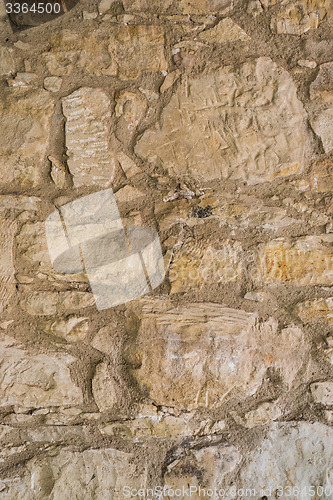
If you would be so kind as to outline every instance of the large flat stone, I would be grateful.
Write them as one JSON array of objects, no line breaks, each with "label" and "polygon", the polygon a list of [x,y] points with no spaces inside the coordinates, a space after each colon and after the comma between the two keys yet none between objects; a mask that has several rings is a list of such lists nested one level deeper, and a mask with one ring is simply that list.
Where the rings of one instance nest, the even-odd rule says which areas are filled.
[{"label": "large flat stone", "polygon": [[115,169],[115,159],[109,143],[111,130],[111,101],[105,92],[99,89],[89,88],[81,88],[63,99],[62,104],[64,114],[66,118],[66,143],[68,158],[68,167],[73,177],[74,185],[77,187],[89,185],[97,185],[103,187],[108,186],[112,181]]},{"label": "large flat stone", "polygon": [[[329,19],[333,19],[333,12],[332,5],[330,0],[279,0],[276,2],[280,7],[276,14],[273,15],[271,19],[271,30],[276,33],[281,34],[301,35],[311,30],[317,29],[321,22],[325,17]],[[266,2],[266,6],[270,6],[269,2]]]},{"label": "large flat stone", "polygon": [[[300,329],[295,327],[285,328],[278,334],[276,321],[272,319],[261,323],[254,314],[212,303],[194,303],[181,307],[175,307],[167,300],[152,300],[143,308],[141,323],[135,343],[130,348],[132,359],[140,359],[140,366],[132,370],[133,375],[142,388],[156,404],[170,406],[180,409],[192,409],[200,407],[214,408],[233,397],[244,398],[254,394],[261,384],[267,369],[273,367],[280,370],[281,376],[287,387],[300,383],[298,379],[301,370],[309,361],[309,347]],[[300,380],[304,383],[304,375]]]},{"label": "large flat stone", "polygon": [[252,184],[270,181],[279,176],[285,176],[301,172],[304,164],[304,155],[309,137],[306,124],[306,114],[302,105],[296,95],[296,88],[289,74],[280,68],[270,58],[260,58],[240,66],[239,70],[234,70],[230,67],[221,68],[209,73],[185,79],[164,109],[160,121],[154,128],[147,130],[137,144],[136,153],[151,163],[160,165],[167,169],[170,175],[186,177],[190,176],[203,182],[215,179],[227,178],[236,179]]}]

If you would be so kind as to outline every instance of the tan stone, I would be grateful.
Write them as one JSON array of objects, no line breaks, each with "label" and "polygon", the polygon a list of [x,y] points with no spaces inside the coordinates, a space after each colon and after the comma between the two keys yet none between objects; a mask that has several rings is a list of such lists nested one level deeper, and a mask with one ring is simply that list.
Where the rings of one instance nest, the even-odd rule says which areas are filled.
[{"label": "tan stone", "polygon": [[51,172],[50,174],[53,181],[58,188],[61,189],[68,187],[69,187],[69,182],[65,166],[58,160],[55,158],[49,155],[48,159],[50,160],[51,164]]},{"label": "tan stone", "polygon": [[30,73],[27,72],[23,73],[17,73],[15,77],[16,78],[8,79],[7,82],[10,87],[28,87],[35,83],[36,83],[37,75],[33,73]]},{"label": "tan stone", "polygon": [[[198,500],[202,497],[203,491],[199,492],[199,486],[203,489],[205,488],[210,489],[210,493],[215,487],[218,491],[222,486],[227,475],[234,471],[241,461],[242,455],[240,451],[233,445],[223,444],[224,445],[204,447],[198,450],[189,450],[185,456],[178,459],[169,464],[165,473],[164,478],[165,483],[170,491],[170,499],[171,497],[171,492],[178,488],[182,491],[183,486],[193,486],[191,498]],[[200,470],[200,475],[197,474]]]},{"label": "tan stone", "polygon": [[318,321],[324,321],[329,323],[333,325],[333,297],[325,298],[311,300],[300,303],[294,308],[294,313],[299,316],[301,320],[305,323],[310,323]]},{"label": "tan stone", "polygon": [[328,472],[333,468],[333,432],[332,428],[321,423],[298,422],[272,423],[267,432],[267,437],[253,448],[244,467],[243,466],[237,479],[237,488],[253,489],[271,496],[269,492],[282,491],[287,492],[289,487],[296,488],[300,491],[310,491],[312,485],[315,492],[317,485],[329,486]]},{"label": "tan stone", "polygon": [[233,5],[233,0],[197,0],[194,2],[190,0],[180,0],[178,7],[180,11],[184,14],[211,14],[215,13],[224,14],[228,12],[232,9]]},{"label": "tan stone", "polygon": [[58,92],[60,89],[62,85],[62,78],[58,77],[54,76],[56,77],[46,77],[44,80],[44,88],[52,92]]},{"label": "tan stone", "polygon": [[115,193],[115,198],[118,204],[119,203],[123,203],[134,202],[139,200],[145,197],[145,193],[144,193],[138,189],[128,185],[125,186]]},{"label": "tan stone", "polygon": [[304,374],[298,379],[302,369],[309,361],[309,347],[300,329],[295,327],[286,328],[278,335],[276,322],[271,319],[266,322],[258,322],[255,314],[225,307],[217,304],[205,303],[188,304],[182,307],[173,307],[168,300],[151,300],[143,309],[141,324],[135,344],[131,346],[132,357],[140,360],[140,367],[131,371],[141,387],[149,391],[150,398],[158,405],[163,405],[189,410],[200,407],[213,408],[234,397],[243,398],[255,393],[261,384],[268,367],[279,368],[284,383],[289,387],[293,384],[304,383]]},{"label": "tan stone", "polygon": [[185,292],[190,289],[197,289],[210,284],[234,282],[242,279],[244,268],[242,260],[242,246],[237,242],[233,242],[226,240],[221,242],[218,249],[211,246],[202,249],[198,244],[187,245],[178,252],[176,251],[173,255],[169,271],[169,279],[172,287],[171,293]]},{"label": "tan stone", "polygon": [[323,382],[317,382],[311,385],[310,387],[312,395],[316,403],[320,403],[324,405],[333,405],[333,382],[331,381],[325,381]]},{"label": "tan stone", "polygon": [[75,186],[97,185],[103,187],[107,187],[112,181],[115,170],[115,160],[113,152],[109,143],[110,139],[111,115],[111,101],[104,91],[92,88],[81,88],[62,100],[63,111],[66,118],[66,143],[68,158],[67,164],[72,175]]},{"label": "tan stone", "polygon": [[259,254],[259,279],[267,283],[288,283],[302,286],[307,285],[331,285],[333,278],[333,256],[332,251],[329,246],[332,240],[331,235],[325,235],[321,236],[309,236],[300,238],[294,241],[282,238],[271,241],[262,247]]},{"label": "tan stone", "polygon": [[310,122],[312,127],[314,131],[320,138],[322,142],[324,150],[327,153],[333,150],[333,107],[331,107],[321,112],[313,118]]},{"label": "tan stone", "polygon": [[6,479],[1,482],[3,495],[18,500],[42,500],[46,498],[69,500],[78,500],[82,498],[88,498],[92,500],[117,500],[123,496],[123,490],[125,486],[138,489],[144,485],[145,474],[142,467],[135,465],[132,454],[110,448],[94,449],[88,449],[81,452],[64,448],[48,456],[41,455],[30,460],[16,473],[15,477]]},{"label": "tan stone", "polygon": [[74,342],[85,339],[89,331],[89,322],[88,318],[84,317],[71,316],[65,319],[57,319],[53,321],[48,320],[42,323],[41,324],[41,330],[49,334],[64,338],[70,342]]},{"label": "tan stone", "polygon": [[7,48],[1,45],[0,50],[0,75],[9,75],[14,73],[15,71],[15,64],[14,59],[12,53],[12,51]]},{"label": "tan stone", "polygon": [[250,37],[242,30],[240,26],[235,23],[231,18],[225,18],[212,28],[201,33],[198,37],[202,41],[212,43],[220,43],[231,42],[239,40],[250,40]]},{"label": "tan stone", "polygon": [[144,116],[147,107],[146,98],[135,93],[126,91],[121,93],[116,98],[115,114],[118,119],[117,128],[125,129],[130,133],[134,131]]},{"label": "tan stone", "polygon": [[65,353],[39,354],[30,354],[12,339],[8,337],[3,337],[0,344],[1,358],[0,376],[1,382],[1,388],[0,405],[16,405],[22,408],[37,408],[49,406],[68,405],[79,405],[83,402],[81,389],[75,385],[71,379],[69,365],[75,361],[75,358]]},{"label": "tan stone", "polygon": [[310,185],[312,190],[316,192],[328,192],[333,190],[333,161],[328,160],[320,160],[314,163],[311,170],[310,177]]},{"label": "tan stone", "polygon": [[21,188],[29,188],[38,185],[45,160],[46,150],[49,142],[50,120],[53,110],[53,102],[46,91],[37,91],[33,93],[7,96],[0,102],[0,118],[1,122],[0,143],[0,182],[2,186],[7,185],[19,184]]},{"label": "tan stone", "polygon": [[329,19],[333,19],[333,12],[332,5],[330,0],[279,0],[280,10],[271,18],[271,30],[276,33],[281,34],[301,35],[312,29],[317,29],[321,22],[325,17]]},{"label": "tan stone", "polygon": [[311,83],[310,90],[310,95],[311,99],[318,98],[325,102],[333,103],[333,63],[328,63],[320,65],[319,72],[315,80]]},{"label": "tan stone", "polygon": [[139,11],[137,12],[146,11],[163,12],[168,9],[173,2],[173,0],[123,0],[123,4],[126,11]]},{"label": "tan stone", "polygon": [[57,313],[74,311],[89,307],[95,304],[92,293],[86,292],[71,291],[58,293],[58,292],[39,291],[30,293],[22,303],[28,313],[28,314],[42,316],[49,315],[53,315]]},{"label": "tan stone", "polygon": [[95,401],[100,411],[110,410],[116,405],[117,401],[115,385],[115,382],[110,372],[110,368],[106,362],[103,362],[96,366],[96,371],[92,381],[92,390]]},{"label": "tan stone", "polygon": [[160,92],[162,93],[166,92],[169,88],[173,86],[173,85],[179,78],[181,74],[181,73],[178,69],[167,74],[160,88]]},{"label": "tan stone", "polygon": [[153,164],[162,165],[172,176],[191,176],[203,182],[223,178],[240,179],[244,182],[254,184],[301,172],[304,164],[304,155],[309,139],[306,124],[306,115],[301,102],[297,99],[295,86],[287,72],[281,69],[268,58],[259,58],[258,60],[244,64],[235,72],[229,67],[222,68],[197,77],[185,79],[163,111],[161,120],[153,128],[146,131],[138,142],[135,151],[139,155]]},{"label": "tan stone", "polygon": [[12,220],[6,220],[5,218],[1,218],[0,223],[0,314],[9,305],[15,292],[15,284],[14,251],[14,239],[17,228],[17,223]]},{"label": "tan stone", "polygon": [[281,416],[282,412],[280,408],[278,407],[276,403],[271,403],[268,402],[260,404],[256,409],[249,412],[245,414],[245,425],[247,428],[251,428],[255,427],[259,425],[264,425],[271,421],[277,419]]},{"label": "tan stone", "polygon": [[110,40],[109,51],[118,68],[118,76],[122,79],[135,79],[143,73],[148,73],[160,71],[166,71],[168,67],[164,54],[164,32],[161,27],[153,25],[130,25],[126,26],[116,26],[110,35]]}]

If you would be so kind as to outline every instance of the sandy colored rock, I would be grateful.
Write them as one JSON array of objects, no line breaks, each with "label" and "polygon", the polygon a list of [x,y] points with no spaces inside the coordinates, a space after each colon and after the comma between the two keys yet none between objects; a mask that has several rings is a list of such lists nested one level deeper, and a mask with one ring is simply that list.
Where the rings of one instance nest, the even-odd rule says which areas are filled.
[{"label": "sandy colored rock", "polygon": [[121,92],[116,99],[115,114],[118,119],[117,128],[124,129],[131,133],[133,132],[143,118],[145,114],[147,105],[145,97],[136,93],[130,92]]},{"label": "sandy colored rock", "polygon": [[110,410],[116,405],[117,401],[115,385],[115,382],[112,376],[110,366],[105,362],[101,362],[96,368],[95,374],[92,381],[92,388],[93,396],[98,407],[100,411]]},{"label": "sandy colored rock", "polygon": [[69,500],[78,500],[82,495],[92,500],[105,500],[110,499],[115,500],[123,496],[123,487],[130,484],[132,488],[138,488],[144,484],[144,472],[134,466],[131,454],[110,448],[102,449],[88,449],[81,452],[64,449],[52,456],[44,456],[28,461],[23,470],[14,478],[3,483],[3,494],[18,500],[31,500],[47,498]]},{"label": "sandy colored rock", "polygon": [[314,163],[311,170],[310,177],[310,181],[311,189],[316,192],[328,192],[333,190],[333,161],[328,160],[324,159],[325,160],[320,160]]},{"label": "sandy colored rock", "polygon": [[332,5],[330,0],[298,0],[294,1],[288,0],[278,0],[277,4],[281,6],[277,13],[271,19],[271,30],[275,33],[282,34],[301,35],[311,30],[317,29],[321,21],[325,18],[332,20],[333,16],[333,12]]},{"label": "sandy colored rock", "polygon": [[168,9],[173,2],[173,0],[123,0],[123,4],[126,11],[152,11],[163,12]]},{"label": "sandy colored rock", "polygon": [[311,83],[310,90],[310,95],[311,99],[318,98],[325,102],[333,103],[333,63],[328,63],[320,65],[319,72],[315,80]]},{"label": "sandy colored rock", "polygon": [[56,77],[48,77],[44,79],[44,88],[52,92],[58,92],[60,89],[62,85],[62,78],[58,77],[54,76]]},{"label": "sandy colored rock", "polygon": [[310,121],[312,127],[314,131],[320,138],[325,152],[328,153],[333,150],[333,106],[323,111],[318,115],[314,117],[314,119]]},{"label": "sandy colored rock", "polygon": [[181,0],[179,6],[180,11],[184,14],[213,14],[215,13],[224,14],[231,11],[233,6],[233,0],[197,0],[195,3],[190,0]]},{"label": "sandy colored rock", "polygon": [[0,182],[2,185],[7,184],[19,183],[20,187],[30,188],[37,185],[40,180],[41,172],[44,167],[45,155],[49,141],[50,127],[50,120],[53,110],[53,102],[46,91],[37,91],[36,93],[30,94],[22,94],[10,97],[6,100],[6,104],[4,107],[4,100],[0,101],[0,117],[2,125],[0,135]]},{"label": "sandy colored rock", "polygon": [[310,323],[320,321],[324,321],[329,323],[333,325],[333,297],[325,298],[311,300],[300,303],[295,307],[294,311],[297,316],[301,318],[304,323]]},{"label": "sandy colored rock", "polygon": [[333,405],[333,382],[329,381],[324,381],[326,382],[317,382],[311,385],[310,387],[312,395],[315,401],[315,402],[320,403],[324,405]]},{"label": "sandy colored rock", "polygon": [[201,33],[198,38],[202,41],[212,43],[219,43],[232,42],[238,40],[250,40],[250,37],[230,18],[226,18],[222,20],[216,25],[212,28]]},{"label": "sandy colored rock", "polygon": [[308,346],[300,329],[295,327],[286,328],[278,336],[276,323],[273,319],[260,324],[254,314],[209,303],[189,304],[185,307],[174,307],[167,301],[152,300],[143,310],[141,325],[133,350],[141,361],[141,367],[133,370],[133,374],[140,385],[149,391],[149,396],[156,404],[189,409],[201,407],[213,408],[234,397],[243,398],[255,393],[260,385],[268,367],[273,366],[280,369],[283,380],[290,387],[296,381],[302,367],[306,365],[309,355]]},{"label": "sandy colored rock", "polygon": [[71,316],[65,319],[56,319],[55,321],[49,320],[41,323],[41,328],[43,332],[60,337],[64,338],[70,342],[74,342],[85,339],[87,337],[89,330],[89,322],[88,318],[84,317]]},{"label": "sandy colored rock", "polygon": [[0,75],[9,75],[14,73],[15,71],[15,64],[14,59],[11,52],[7,47],[1,46],[0,49]]},{"label": "sandy colored rock", "polygon": [[[239,70],[234,72],[229,68],[224,68],[184,81],[163,111],[160,123],[143,134],[136,147],[136,153],[153,164],[161,164],[173,176],[190,176],[202,182],[224,178],[239,179],[250,184],[254,184],[271,180],[278,176],[285,176],[301,172],[304,164],[304,154],[307,146],[308,136],[305,121],[306,116],[302,105],[296,96],[296,89],[289,75],[268,58],[259,58],[259,60],[242,65]],[[224,124],[228,121],[228,127]]]},{"label": "sandy colored rock", "polygon": [[259,425],[264,425],[280,417],[282,413],[281,409],[280,409],[276,403],[272,403],[266,402],[267,403],[262,403],[259,407],[245,414],[245,426],[249,428],[255,427]]},{"label": "sandy colored rock", "polygon": [[103,187],[109,186],[112,181],[115,169],[115,159],[109,143],[110,138],[111,118],[111,102],[106,93],[98,89],[88,88],[81,88],[62,100],[62,105],[64,114],[66,118],[66,143],[68,158],[68,165],[75,186],[96,185]]},{"label": "sandy colored rock", "polygon": [[117,73],[121,79],[135,79],[143,73],[148,73],[167,70],[168,66],[164,53],[164,31],[160,26],[134,25],[116,26],[110,35],[110,40],[109,51],[118,68]]},{"label": "sandy colored rock", "polygon": [[330,244],[332,240],[331,235],[325,235],[321,236],[309,236],[300,238],[293,241],[281,238],[272,241],[263,246],[259,254],[259,260],[258,279],[268,283],[288,283],[301,286],[308,285],[331,285],[333,278],[333,256]]},{"label": "sandy colored rock", "polygon": [[260,498],[265,492],[276,491],[279,487],[284,489],[289,486],[298,488],[302,491],[309,491],[310,486],[320,485],[324,487],[332,485],[327,475],[333,466],[332,457],[333,429],[321,423],[294,422],[274,423],[270,426],[267,438],[262,441],[259,449],[255,449],[248,458],[247,465],[241,469],[236,488],[250,488],[260,493],[253,498]]},{"label": "sandy colored rock", "polygon": [[70,376],[70,365],[75,361],[74,357],[61,352],[57,353],[55,352],[48,354],[29,354],[24,348],[9,337],[3,337],[0,345],[1,355],[1,390],[0,405],[16,405],[20,408],[39,408],[49,406],[66,405],[79,405],[83,402],[81,389],[75,385]]}]

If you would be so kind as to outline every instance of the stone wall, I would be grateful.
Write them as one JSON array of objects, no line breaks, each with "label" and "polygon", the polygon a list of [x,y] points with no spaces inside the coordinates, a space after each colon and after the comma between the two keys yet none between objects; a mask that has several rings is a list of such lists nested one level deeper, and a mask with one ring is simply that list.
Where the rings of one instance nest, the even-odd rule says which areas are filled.
[{"label": "stone wall", "polygon": [[[74,8],[51,22],[13,31],[1,3],[0,97],[0,249],[0,385],[0,497],[12,499],[131,499],[140,487],[143,498],[188,498],[204,498],[202,489],[213,498],[333,498],[333,223],[333,43],[332,39],[333,3],[329,0],[104,0],[80,0]],[[45,220],[55,209],[78,197],[112,187],[124,223],[154,227],[160,236],[167,274],[164,283],[146,297],[98,312],[85,273],[59,274],[52,267],[46,243]],[[164,486],[163,496],[145,490]]]}]

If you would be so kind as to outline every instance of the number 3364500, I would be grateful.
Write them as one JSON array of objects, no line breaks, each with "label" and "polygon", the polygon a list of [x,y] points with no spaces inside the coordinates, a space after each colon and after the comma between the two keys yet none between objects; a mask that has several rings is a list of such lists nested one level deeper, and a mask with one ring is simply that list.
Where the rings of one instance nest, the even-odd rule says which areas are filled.
[{"label": "number 3364500", "polygon": [[21,13],[25,14],[30,12],[34,13],[45,14],[43,13],[52,14],[56,14],[60,13],[61,9],[60,3],[34,3],[30,6],[26,3],[6,3],[6,12],[9,14],[13,13],[16,14],[21,14]]}]

